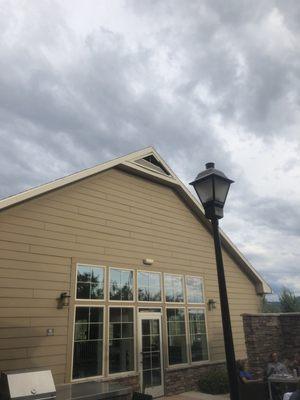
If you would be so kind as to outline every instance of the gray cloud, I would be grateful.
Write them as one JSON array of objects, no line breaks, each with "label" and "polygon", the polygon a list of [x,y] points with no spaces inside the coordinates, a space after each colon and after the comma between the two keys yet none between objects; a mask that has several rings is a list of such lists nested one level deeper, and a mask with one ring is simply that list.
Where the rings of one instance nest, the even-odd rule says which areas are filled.
[{"label": "gray cloud", "polygon": [[[245,129],[261,137],[288,134],[299,140],[297,125],[299,121],[299,56],[300,52],[299,37],[299,24],[296,24],[296,16],[300,14],[300,2],[284,2],[266,1],[258,3],[232,0],[225,4],[221,1],[203,2],[191,1],[187,2],[173,1],[166,1],[154,6],[152,1],[132,1],[133,8],[148,21],[155,16],[164,27],[162,31],[157,30],[157,36],[170,50],[175,57],[184,57],[182,85],[178,89],[183,96],[191,97],[196,100],[195,90],[199,84],[207,86],[216,104],[210,104],[210,111],[220,114],[224,122],[234,121]],[[171,14],[170,18],[164,17]]]},{"label": "gray cloud", "polygon": [[[264,272],[276,286],[281,278],[278,271],[285,270],[285,278],[295,274],[299,253],[288,247],[289,257],[283,254],[273,257],[272,246],[276,248],[286,234],[294,240],[299,233],[300,217],[296,203],[277,197],[266,198],[251,190],[240,165],[235,162],[230,146],[225,145],[220,129],[227,131],[230,145],[231,130],[238,131],[245,140],[252,135],[267,141],[272,145],[274,138],[283,137],[299,143],[298,125],[300,121],[299,106],[299,26],[300,4],[296,1],[251,3],[237,0],[224,3],[220,1],[130,1],[125,2],[123,12],[133,14],[142,28],[132,27],[131,37],[116,29],[108,28],[99,14],[99,24],[90,26],[87,20],[84,34],[79,36],[70,21],[71,16],[57,2],[5,1],[0,5],[0,134],[1,138],[0,177],[0,196],[6,196],[149,145],[154,145],[179,176],[187,183],[202,169],[205,162],[212,160],[238,182],[230,194],[224,226],[258,269]],[[254,235],[265,228],[270,238],[258,244]],[[299,159],[294,155],[286,164],[287,171],[300,166]],[[267,252],[262,252],[258,245],[265,246]],[[245,225],[251,233],[245,234]]]}]

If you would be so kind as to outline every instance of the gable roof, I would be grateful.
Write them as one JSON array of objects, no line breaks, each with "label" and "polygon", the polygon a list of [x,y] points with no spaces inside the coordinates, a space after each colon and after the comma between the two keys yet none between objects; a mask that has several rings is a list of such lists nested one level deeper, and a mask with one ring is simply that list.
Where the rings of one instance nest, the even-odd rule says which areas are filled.
[{"label": "gable roof", "polygon": [[[201,204],[191,193],[152,146],[146,148],[98,165],[64,177],[17,194],[4,199],[0,200],[0,211],[11,207],[36,197],[76,182],[112,168],[118,168],[154,181],[171,187],[177,191],[182,199],[207,228],[211,233],[211,223],[205,218],[203,208]],[[251,280],[255,285],[257,294],[261,294],[272,293],[272,289],[231,241],[224,232],[220,229],[221,242],[223,246],[244,272]]]}]

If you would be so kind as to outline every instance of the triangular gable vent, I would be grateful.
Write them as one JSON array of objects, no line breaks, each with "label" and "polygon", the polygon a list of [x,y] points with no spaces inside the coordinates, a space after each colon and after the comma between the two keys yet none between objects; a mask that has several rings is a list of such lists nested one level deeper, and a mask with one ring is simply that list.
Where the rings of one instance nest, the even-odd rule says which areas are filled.
[{"label": "triangular gable vent", "polygon": [[170,176],[170,174],[165,168],[160,161],[158,161],[154,155],[150,155],[135,161],[135,163],[153,170],[157,172],[161,173],[165,175]]}]

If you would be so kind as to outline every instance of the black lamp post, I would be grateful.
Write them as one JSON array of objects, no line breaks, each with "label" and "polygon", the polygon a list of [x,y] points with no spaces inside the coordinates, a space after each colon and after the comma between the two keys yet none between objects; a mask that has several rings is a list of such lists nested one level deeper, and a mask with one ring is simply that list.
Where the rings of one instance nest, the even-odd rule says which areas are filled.
[{"label": "black lamp post", "polygon": [[231,400],[239,400],[238,383],[238,379],[232,334],[227,292],[226,285],[219,232],[219,219],[223,218],[223,209],[230,186],[233,181],[227,178],[222,172],[215,169],[213,163],[207,163],[206,168],[203,172],[199,173],[195,180],[190,183],[194,188],[204,208],[206,218],[210,219],[212,224],[216,259],[220,298],[221,309],[225,349],[226,356],[230,390],[230,396]]}]

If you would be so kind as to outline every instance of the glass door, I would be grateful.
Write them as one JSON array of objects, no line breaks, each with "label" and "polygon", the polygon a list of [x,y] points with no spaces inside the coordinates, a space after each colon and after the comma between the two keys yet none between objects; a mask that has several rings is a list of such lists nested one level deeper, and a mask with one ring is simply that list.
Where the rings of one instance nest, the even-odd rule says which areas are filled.
[{"label": "glass door", "polygon": [[143,393],[150,394],[154,397],[158,397],[164,395],[163,375],[162,352],[161,318],[161,313],[139,312],[139,363],[140,383]]}]

